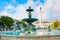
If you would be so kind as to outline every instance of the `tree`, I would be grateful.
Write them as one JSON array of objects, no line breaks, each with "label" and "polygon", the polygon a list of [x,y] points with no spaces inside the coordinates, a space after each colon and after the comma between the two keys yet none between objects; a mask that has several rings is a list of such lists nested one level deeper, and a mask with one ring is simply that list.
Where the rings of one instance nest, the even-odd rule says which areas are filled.
[{"label": "tree", "polygon": [[27,27],[28,25],[28,23],[24,21],[22,21],[23,27]]},{"label": "tree", "polygon": [[51,23],[53,24],[50,25],[50,28],[54,29],[58,29],[56,28],[60,27],[60,22],[59,21],[55,21]]},{"label": "tree", "polygon": [[10,17],[7,16],[3,16],[0,18],[1,24],[0,24],[2,27],[4,31],[4,28],[8,29],[8,28],[14,24],[14,20]]},{"label": "tree", "polygon": [[55,22],[54,24],[54,28],[55,30],[58,26],[58,22]]}]

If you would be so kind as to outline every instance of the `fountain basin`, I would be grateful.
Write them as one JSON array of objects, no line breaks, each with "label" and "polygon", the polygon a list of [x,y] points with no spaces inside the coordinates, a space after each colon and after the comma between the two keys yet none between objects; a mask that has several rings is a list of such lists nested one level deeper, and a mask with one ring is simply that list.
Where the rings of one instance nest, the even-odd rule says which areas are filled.
[{"label": "fountain basin", "polygon": [[1,38],[5,40],[60,40],[60,35],[54,35],[48,36],[50,35],[40,36],[7,36],[1,35]]},{"label": "fountain basin", "polygon": [[[44,30],[40,29],[42,30],[36,30],[35,34],[33,31],[31,34],[24,32],[26,33],[22,33],[25,34],[23,36],[28,36],[26,35],[30,36],[28,35],[33,36],[39,36],[50,35],[48,36],[55,35],[60,35],[60,30],[53,30],[49,32],[47,31],[49,30]],[[11,36],[20,36],[21,35],[22,37],[21,33],[22,34],[18,29],[15,33],[15,31],[0,31],[0,35]]]}]

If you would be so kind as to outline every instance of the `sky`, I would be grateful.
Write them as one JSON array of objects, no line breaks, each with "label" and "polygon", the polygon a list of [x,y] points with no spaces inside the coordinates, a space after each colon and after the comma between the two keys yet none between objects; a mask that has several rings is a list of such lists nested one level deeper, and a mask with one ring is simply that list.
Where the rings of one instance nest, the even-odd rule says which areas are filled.
[{"label": "sky", "polygon": [[60,19],[60,0],[0,0],[0,16],[6,15],[4,16],[9,16],[15,19],[20,20],[24,18],[28,18],[28,11],[27,13],[26,8],[27,10],[30,5],[33,10],[34,8],[34,11],[32,13],[32,17],[34,18],[38,18],[39,21],[41,19],[40,15],[41,15],[40,7],[42,7],[42,20],[45,21],[51,21],[56,19]]}]

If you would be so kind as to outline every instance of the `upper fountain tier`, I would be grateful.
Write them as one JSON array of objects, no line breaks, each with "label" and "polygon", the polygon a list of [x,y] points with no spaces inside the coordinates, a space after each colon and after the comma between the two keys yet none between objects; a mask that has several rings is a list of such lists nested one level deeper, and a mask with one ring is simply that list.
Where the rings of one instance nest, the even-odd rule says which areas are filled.
[{"label": "upper fountain tier", "polygon": [[29,5],[29,9],[25,10],[29,12],[35,11],[32,9],[31,8]]},{"label": "upper fountain tier", "polygon": [[32,18],[32,14],[31,13],[33,10],[33,8],[32,10],[30,6],[28,7],[30,8],[25,11],[29,12],[28,17],[30,18],[25,18],[21,21],[25,21],[29,23],[30,24],[34,23],[32,22],[39,20],[35,18]]},{"label": "upper fountain tier", "polygon": [[29,13],[28,17],[31,18],[33,17],[30,16],[32,16],[31,12],[35,10],[31,9],[30,5],[29,7],[30,8],[26,10],[28,13],[29,11]]}]

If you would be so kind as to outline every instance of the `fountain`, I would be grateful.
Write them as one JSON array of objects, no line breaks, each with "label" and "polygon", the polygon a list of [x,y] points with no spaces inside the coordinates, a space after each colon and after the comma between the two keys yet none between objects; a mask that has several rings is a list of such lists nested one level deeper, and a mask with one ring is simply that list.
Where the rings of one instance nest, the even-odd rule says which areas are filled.
[{"label": "fountain", "polygon": [[26,22],[30,24],[28,25],[32,25],[33,22],[39,20],[35,18],[32,18],[32,16],[31,12],[35,10],[31,9],[30,5],[29,7],[30,8],[25,11],[29,12],[28,17],[30,18],[25,18],[21,21],[26,21]]},{"label": "fountain", "polygon": [[[21,34],[21,31],[20,30],[16,30],[16,32],[13,31],[0,31],[0,40],[1,40],[2,37],[4,40],[60,40],[60,30],[53,30],[51,31],[50,27],[48,28],[48,30],[44,30],[45,29],[37,30],[37,33],[36,34],[31,34],[34,31],[30,30],[27,32],[30,33],[30,34],[27,34],[25,35],[25,33],[24,34]],[[31,13],[33,11],[33,9],[31,9],[31,7],[29,7],[29,9],[25,10],[29,12],[29,15],[28,16],[29,18],[24,18],[22,21],[25,21],[28,22],[30,26],[28,27],[29,30],[31,27],[32,24],[34,21],[37,21],[38,19],[30,17],[32,16]],[[31,33],[30,31],[32,31]],[[50,26],[50,25],[49,26]],[[26,31],[25,32],[26,32]],[[31,35],[30,34],[31,34]]]},{"label": "fountain", "polygon": [[[27,33],[31,34],[33,31],[33,34],[36,30],[35,26],[34,28],[32,24],[32,23],[38,20],[39,19],[33,18],[32,19],[32,15],[31,12],[35,10],[31,9],[30,5],[29,7],[30,8],[25,11],[29,12],[28,17],[29,18],[25,18],[21,21],[24,21],[28,23],[28,27],[27,30],[28,28]],[[26,30],[26,29],[25,28],[25,30]]]}]

